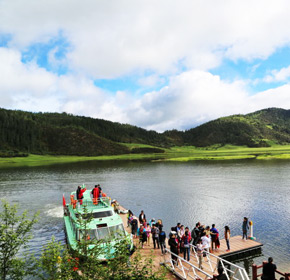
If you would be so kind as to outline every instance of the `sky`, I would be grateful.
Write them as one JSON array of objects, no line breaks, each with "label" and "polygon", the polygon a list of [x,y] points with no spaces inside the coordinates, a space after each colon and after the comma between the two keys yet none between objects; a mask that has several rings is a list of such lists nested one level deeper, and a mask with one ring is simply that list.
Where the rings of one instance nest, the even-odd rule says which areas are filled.
[{"label": "sky", "polygon": [[290,108],[290,1],[246,0],[241,1],[231,0],[156,0],[83,0],[0,0],[0,107],[35,112],[66,112],[72,114],[126,123],[161,132],[172,129],[185,130],[220,117],[236,114],[244,114],[269,107]]}]

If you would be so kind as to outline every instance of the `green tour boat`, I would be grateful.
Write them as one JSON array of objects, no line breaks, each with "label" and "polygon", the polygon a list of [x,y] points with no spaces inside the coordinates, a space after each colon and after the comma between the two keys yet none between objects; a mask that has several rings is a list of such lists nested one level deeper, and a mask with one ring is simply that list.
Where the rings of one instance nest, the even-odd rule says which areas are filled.
[{"label": "green tour boat", "polygon": [[[72,192],[70,196],[70,204],[66,204],[64,196],[63,197],[65,231],[68,248],[74,251],[78,250],[78,242],[86,238],[91,240],[96,240],[96,245],[87,245],[90,246],[102,246],[104,250],[103,251],[108,253],[102,253],[98,258],[101,260],[105,261],[114,256],[114,244],[119,240],[127,239],[129,244],[127,249],[132,253],[134,249],[132,237],[128,234],[124,228],[123,222],[118,213],[116,213],[111,205],[111,198],[104,194],[98,198],[93,198],[92,195],[91,190],[87,190],[83,184],[82,188],[83,194],[82,192],[83,197],[80,201],[76,199],[76,192]],[[86,229],[84,229],[82,223],[80,223],[80,219],[88,219],[89,223],[86,223]]]}]

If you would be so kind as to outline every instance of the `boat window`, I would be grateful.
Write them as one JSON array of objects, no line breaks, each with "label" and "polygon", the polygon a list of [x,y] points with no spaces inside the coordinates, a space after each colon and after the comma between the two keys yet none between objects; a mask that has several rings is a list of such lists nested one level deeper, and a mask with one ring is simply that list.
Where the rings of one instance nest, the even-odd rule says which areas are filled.
[{"label": "boat window", "polygon": [[109,231],[107,227],[103,227],[101,228],[97,228],[96,233],[97,231],[97,235],[99,240],[102,239],[107,239],[109,236]]},{"label": "boat window", "polygon": [[113,215],[113,211],[111,210],[107,210],[109,211],[95,212],[91,214],[93,214],[93,218],[99,218],[108,217]]},{"label": "boat window", "polygon": [[125,232],[123,224],[118,224],[120,225],[113,226],[109,228],[111,237],[114,237],[119,238],[123,236],[124,236],[124,232]]},{"label": "boat window", "polygon": [[[82,218],[84,219],[93,218],[100,218],[109,217],[113,215],[113,211],[112,210],[108,210],[108,211],[97,212],[85,214],[82,214]],[[78,219],[79,215],[78,212],[77,214],[76,212],[75,214]]]}]

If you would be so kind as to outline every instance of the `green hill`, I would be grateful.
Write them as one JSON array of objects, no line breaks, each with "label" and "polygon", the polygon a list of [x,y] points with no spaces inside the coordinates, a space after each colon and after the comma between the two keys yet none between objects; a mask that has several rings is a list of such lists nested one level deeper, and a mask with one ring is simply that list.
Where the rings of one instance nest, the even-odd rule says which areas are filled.
[{"label": "green hill", "polygon": [[121,143],[135,143],[149,145],[157,147],[184,146],[189,145],[199,147],[205,147],[215,145],[223,145],[227,144],[252,147],[266,147],[272,144],[290,144],[290,110],[270,108],[245,115],[236,115],[220,118],[183,132],[175,130],[158,133],[127,124],[122,124],[104,120],[72,115],[64,113],[33,113],[16,110],[0,109],[0,156],[24,156],[28,154],[73,155],[91,156],[106,155],[116,155],[128,153],[163,153],[162,149],[146,147],[130,149],[130,145],[125,145]]},{"label": "green hill", "polygon": [[223,145],[227,144],[238,145],[245,145],[249,147],[268,147],[271,143],[282,144],[290,143],[290,110],[287,110],[275,108],[269,108],[245,115],[235,115],[218,119],[204,124],[192,129],[185,131],[183,138],[185,144],[201,147],[209,146],[218,144]]},{"label": "green hill", "polygon": [[0,109],[0,152],[2,156],[20,155],[23,153],[44,154],[63,155],[87,155],[92,156],[122,154],[131,152],[128,148],[120,143],[140,143],[158,146],[166,146],[170,143],[163,135],[154,131],[150,131],[126,124],[121,124],[99,119],[95,119],[87,117],[75,116],[64,113],[60,114],[56,113],[33,113],[16,110],[12,110]]}]

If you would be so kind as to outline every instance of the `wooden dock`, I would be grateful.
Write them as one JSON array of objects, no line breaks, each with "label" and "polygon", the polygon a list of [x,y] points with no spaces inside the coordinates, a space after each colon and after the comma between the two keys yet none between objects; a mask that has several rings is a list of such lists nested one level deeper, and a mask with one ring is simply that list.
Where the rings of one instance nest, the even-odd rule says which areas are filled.
[{"label": "wooden dock", "polygon": [[[211,253],[216,256],[230,261],[234,259],[249,256],[255,254],[260,251],[263,244],[253,240],[242,240],[242,236],[235,236],[230,238],[230,245],[231,249],[228,253],[225,239],[220,240],[220,248]],[[171,256],[167,253],[164,257],[161,253],[161,249],[154,249],[153,245],[152,238],[150,238],[150,243],[145,245],[140,251],[141,255],[147,257],[153,257],[154,261],[153,262],[156,269],[160,268],[160,265],[165,262],[170,260]],[[203,266],[203,270],[211,275],[214,268],[214,274],[217,274],[217,260],[211,256],[208,260],[204,259]],[[176,279],[176,277],[183,279],[187,278],[181,278],[178,272],[179,268],[175,268],[175,276],[170,270],[166,275],[166,279]],[[120,214],[124,224],[126,231],[131,235],[131,231],[130,227],[127,227],[127,214]],[[196,258],[193,252],[191,252],[191,256],[190,263],[197,267],[199,266]],[[134,239],[134,244],[139,247],[139,238]],[[183,258],[183,253],[178,255]],[[166,246],[168,249],[167,240],[166,242]],[[203,279],[202,275],[199,279]],[[213,264],[215,267],[212,269]]]},{"label": "wooden dock", "polygon": [[227,249],[226,242],[224,239],[220,240],[220,247],[217,251],[213,251],[212,254],[213,254],[227,260],[232,260],[241,258],[246,257],[250,255],[257,254],[261,253],[261,249],[263,245],[262,243],[256,242],[258,241],[247,239],[249,240],[244,240],[243,241],[242,236],[235,236],[230,238],[230,246],[231,250],[229,252],[225,250]]}]

